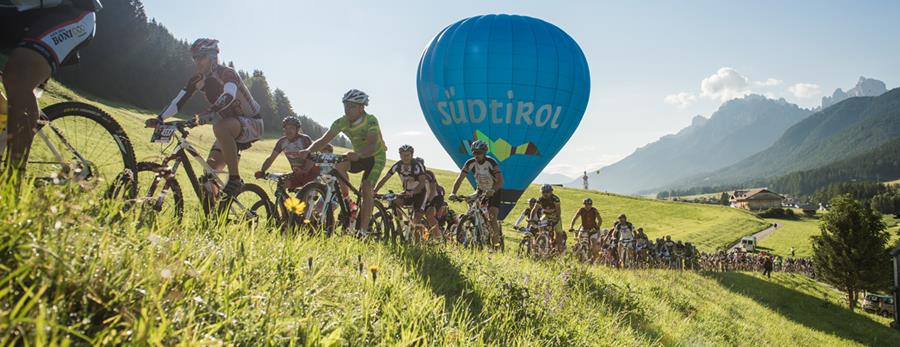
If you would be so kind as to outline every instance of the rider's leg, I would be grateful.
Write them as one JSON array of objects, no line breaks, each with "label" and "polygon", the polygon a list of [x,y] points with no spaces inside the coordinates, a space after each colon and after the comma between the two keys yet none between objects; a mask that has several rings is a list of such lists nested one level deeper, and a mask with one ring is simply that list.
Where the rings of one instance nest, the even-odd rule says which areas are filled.
[{"label": "rider's leg", "polygon": [[432,236],[437,240],[441,240],[443,236],[437,221],[435,214],[435,207],[428,207],[425,212],[425,216],[426,224],[429,229]]},{"label": "rider's leg", "polygon": [[489,225],[492,230],[493,236],[499,239],[494,241],[492,237],[491,242],[496,242],[500,243],[500,247],[504,249],[504,240],[500,226],[498,220],[499,208],[495,207],[491,207],[487,210],[489,210]]},{"label": "rider's leg", "polygon": [[360,187],[361,199],[360,213],[359,218],[361,228],[360,229],[364,231],[368,231],[368,228],[374,206],[374,183],[369,179],[364,179]]},{"label": "rider's leg", "polygon": [[3,81],[8,98],[8,144],[7,149],[9,169],[18,174],[24,169],[24,160],[27,156],[35,133],[34,129],[40,112],[36,97],[32,91],[51,76],[51,66],[44,57],[32,49],[16,48],[11,54],[5,67]]},{"label": "rider's leg", "polygon": [[[218,172],[222,170],[226,165],[221,147],[221,143],[217,142],[213,146],[208,155],[207,160],[207,164],[212,168],[214,172]],[[207,182],[206,188],[211,194],[211,196],[216,196],[220,188],[215,184],[215,180],[211,179]]]},{"label": "rider's leg", "polygon": [[[344,161],[335,165],[335,169],[339,175],[348,180],[348,172],[352,163],[348,161]],[[345,185],[343,181],[339,181],[339,187],[341,191],[342,197],[346,197],[349,196],[349,188]]]},{"label": "rider's leg", "polygon": [[213,125],[213,131],[221,150],[222,158],[228,170],[229,178],[239,178],[238,153],[238,148],[236,140],[241,135],[241,122],[235,117],[225,117]]}]

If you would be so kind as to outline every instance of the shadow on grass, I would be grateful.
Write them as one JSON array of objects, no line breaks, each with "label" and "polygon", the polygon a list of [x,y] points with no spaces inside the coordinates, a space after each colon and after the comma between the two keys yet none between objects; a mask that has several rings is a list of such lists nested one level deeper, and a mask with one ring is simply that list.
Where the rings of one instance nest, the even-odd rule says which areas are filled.
[{"label": "shadow on grass", "polygon": [[867,345],[900,346],[900,334],[883,324],[874,321],[864,316],[852,312],[848,309],[825,300],[786,287],[779,284],[741,273],[733,272],[725,273],[708,273],[704,275],[717,281],[724,287],[733,292],[750,298],[762,305],[777,312],[786,318],[812,329]]},{"label": "shadow on grass", "polygon": [[630,328],[635,332],[657,343],[669,344],[672,342],[667,342],[664,334],[653,326],[652,321],[646,314],[640,304],[639,298],[627,289],[613,283],[599,281],[584,269],[576,268],[571,273],[571,278],[567,283],[570,288],[583,291],[587,295],[598,300],[613,311],[621,314]]},{"label": "shadow on grass", "polygon": [[462,273],[461,269],[451,261],[445,252],[437,250],[430,250],[414,246],[394,245],[391,251],[403,262],[408,265],[423,282],[428,285],[434,294],[445,298],[444,305],[447,313],[454,311],[454,307],[461,299],[470,317],[475,318],[479,317],[482,311],[483,303],[482,297],[472,289],[472,283]]}]

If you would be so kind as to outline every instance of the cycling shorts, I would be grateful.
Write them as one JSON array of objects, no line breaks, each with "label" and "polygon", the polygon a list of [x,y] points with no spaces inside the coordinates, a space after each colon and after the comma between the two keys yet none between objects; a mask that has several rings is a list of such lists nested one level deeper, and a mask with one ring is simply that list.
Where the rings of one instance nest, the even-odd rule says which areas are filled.
[{"label": "cycling shorts", "polygon": [[94,36],[96,16],[94,12],[77,9],[69,6],[60,6],[52,8],[29,10],[21,12],[14,8],[0,8],[0,49],[5,50],[20,47],[32,50],[41,55],[50,65],[52,73],[56,73],[59,67],[76,63],[78,59],[78,50],[86,46]]},{"label": "cycling shorts", "polygon": [[351,162],[349,171],[352,173],[363,173],[362,182],[369,181],[374,186],[379,178],[385,166],[386,158],[386,154],[382,151],[374,156],[365,158],[361,158],[356,161]]},{"label": "cycling shorts", "polygon": [[[257,115],[252,117],[239,116],[237,118],[240,123],[240,134],[235,139],[239,152],[250,148],[254,142],[258,141],[261,137],[264,129],[263,125],[264,123],[262,117]],[[212,146],[211,151],[221,151],[221,146],[219,140],[216,140]]]}]

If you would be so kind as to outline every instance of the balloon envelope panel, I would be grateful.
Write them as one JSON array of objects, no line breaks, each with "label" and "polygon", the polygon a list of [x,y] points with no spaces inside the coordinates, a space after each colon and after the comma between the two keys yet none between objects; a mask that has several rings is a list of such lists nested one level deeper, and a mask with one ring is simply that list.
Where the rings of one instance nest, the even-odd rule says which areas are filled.
[{"label": "balloon envelope panel", "polygon": [[464,19],[445,28],[429,44],[422,56],[418,71],[417,84],[420,103],[426,120],[441,144],[460,168],[471,155],[468,145],[477,138],[488,143],[491,156],[499,161],[504,176],[504,189],[502,193],[501,219],[506,215],[524,190],[566,143],[580,122],[587,105],[590,87],[590,75],[585,56],[575,41],[558,27],[537,18],[513,15],[485,15]]}]

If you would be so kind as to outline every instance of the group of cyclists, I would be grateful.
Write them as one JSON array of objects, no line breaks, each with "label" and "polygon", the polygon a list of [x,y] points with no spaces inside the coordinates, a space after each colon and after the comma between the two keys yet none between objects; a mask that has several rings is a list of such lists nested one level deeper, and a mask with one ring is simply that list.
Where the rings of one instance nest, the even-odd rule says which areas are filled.
[{"label": "group of cyclists", "polygon": [[[354,147],[345,155],[348,160],[335,164],[337,174],[360,173],[359,205],[349,197],[349,186],[340,183],[341,197],[358,210],[359,236],[367,236],[376,196],[393,175],[399,176],[403,190],[392,203],[413,208],[412,220],[422,224],[435,240],[451,239],[456,219],[446,200],[462,201],[457,195],[464,179],[470,174],[474,176],[476,194],[485,216],[487,232],[499,238],[502,248],[503,238],[499,221],[500,193],[504,180],[498,161],[488,156],[488,145],[478,139],[470,144],[472,157],[464,165],[447,197],[445,190],[409,144],[399,148],[400,159],[384,173],[387,150],[377,117],[367,112],[370,97],[363,91],[352,89],[342,97],[344,115],[334,121],[323,136],[315,140],[302,133],[300,119],[290,116],[282,120],[283,135],[254,176],[263,178],[278,156],[284,154],[293,171],[285,182],[287,190],[298,189],[319,177],[319,168],[309,157],[311,153],[334,151],[329,143],[340,134],[347,136]],[[12,50],[4,70],[3,81],[8,97],[8,137],[6,149],[7,168],[15,177],[21,172],[30,147],[39,110],[33,90],[52,76],[60,66],[77,62],[78,50],[90,41],[95,31],[95,14],[102,6],[97,0],[0,0],[0,48]],[[197,125],[211,124],[215,139],[205,160],[215,170],[226,169],[229,177],[223,187],[212,185],[207,188],[214,194],[235,195],[244,185],[239,168],[240,152],[249,148],[263,136],[264,126],[259,107],[236,70],[220,63],[218,56],[220,52],[217,39],[201,38],[193,42],[189,49],[196,69],[186,84],[158,116],[147,120],[145,125],[154,129],[181,111],[188,100],[197,92],[202,93],[210,105],[193,119]],[[651,241],[641,228],[635,228],[622,213],[609,229],[601,229],[602,219],[591,198],[586,198],[570,222],[569,231],[574,233],[577,248],[585,261],[620,267],[663,267],[679,269],[695,269],[699,268],[743,270],[758,262],[748,257],[721,253],[713,254],[700,253],[690,242],[672,241],[670,236]],[[528,234],[547,232],[553,254],[565,254],[567,235],[563,228],[560,200],[550,185],[543,185],[539,197],[529,199],[527,206],[513,227]],[[806,261],[789,259],[782,268],[809,268]],[[536,245],[524,244],[529,249]]]}]

